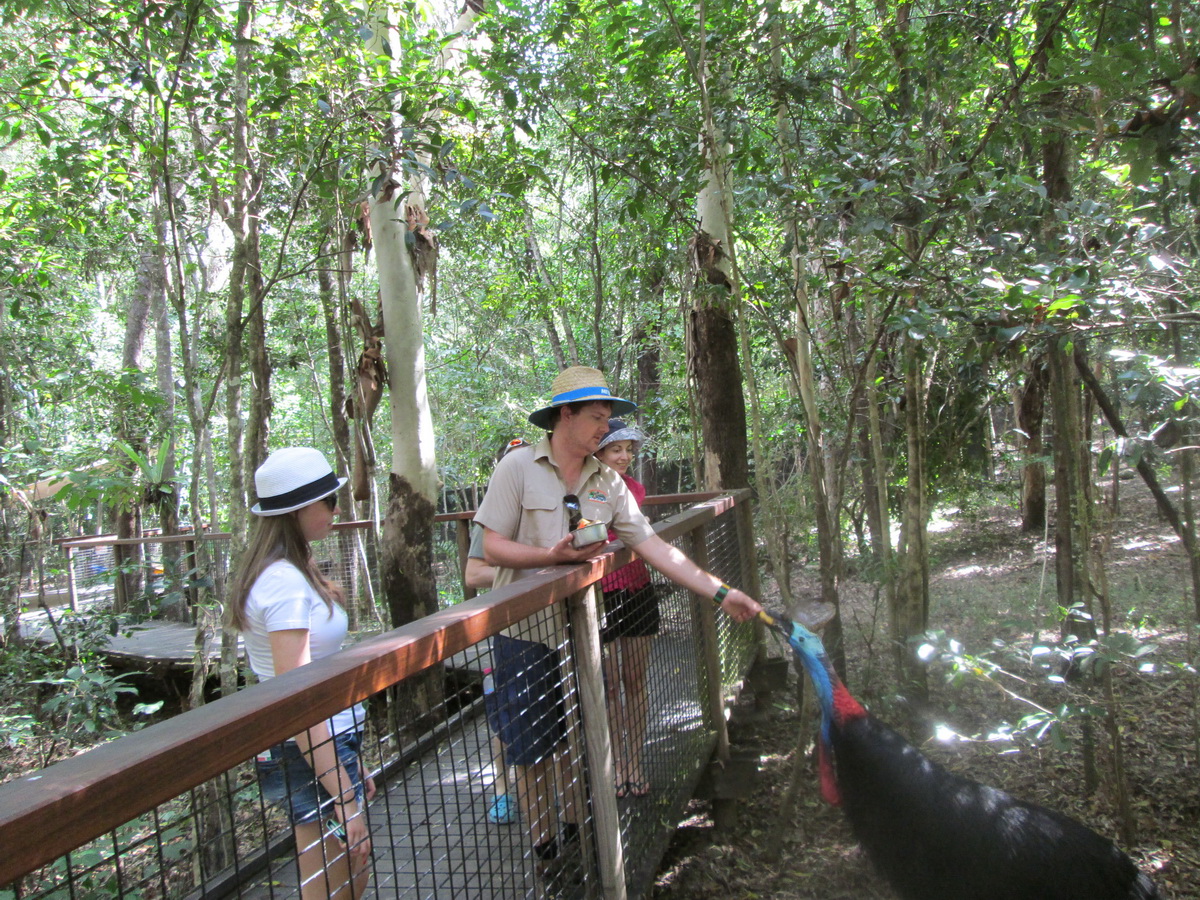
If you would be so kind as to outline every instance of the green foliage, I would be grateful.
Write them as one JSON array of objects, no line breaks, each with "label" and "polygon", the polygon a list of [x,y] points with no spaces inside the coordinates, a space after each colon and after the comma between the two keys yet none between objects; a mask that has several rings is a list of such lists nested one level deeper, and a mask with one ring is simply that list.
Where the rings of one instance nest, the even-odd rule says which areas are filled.
[{"label": "green foliage", "polygon": [[110,635],[126,627],[116,616],[57,614],[57,633],[63,640],[63,647],[17,644],[0,652],[0,695],[6,699],[0,707],[0,739],[12,746],[25,746],[36,750],[48,765],[61,743],[69,747],[123,734],[132,728],[130,723],[156,713],[163,703],[136,703],[137,689],[129,683],[130,675],[114,675],[103,666],[100,652]]},{"label": "green foliage", "polygon": [[[1092,641],[1070,640],[1064,643],[1042,643],[1029,647],[1013,644],[996,637],[988,650],[975,653],[942,631],[930,631],[912,643],[919,658],[941,673],[948,685],[960,688],[970,684],[980,684],[1000,692],[1029,711],[1015,721],[995,724],[988,739],[1034,745],[1046,743],[1058,751],[1068,748],[1072,724],[1082,717],[1104,716],[1104,707],[1090,696],[1087,687],[1116,667],[1133,673],[1154,668],[1148,657],[1157,649],[1154,643],[1142,642],[1127,632],[1115,632]],[[1055,697],[1053,704],[1046,702],[1046,695]]]},{"label": "green foliage", "polygon": [[51,686],[58,689],[41,705],[42,713],[62,732],[69,735],[81,731],[93,736],[115,730],[119,719],[116,710],[117,701],[123,695],[136,694],[136,688],[125,683],[126,676],[114,676],[97,669],[89,670],[79,665],[70,667],[62,676],[33,679],[31,683]]}]

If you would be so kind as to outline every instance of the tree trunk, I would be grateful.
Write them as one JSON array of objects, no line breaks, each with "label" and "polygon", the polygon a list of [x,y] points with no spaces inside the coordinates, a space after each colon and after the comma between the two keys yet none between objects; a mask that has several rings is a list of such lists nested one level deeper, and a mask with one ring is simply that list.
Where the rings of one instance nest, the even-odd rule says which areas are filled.
[{"label": "tree trunk", "polygon": [[1045,450],[1043,433],[1045,394],[1048,386],[1049,372],[1045,358],[1031,349],[1025,357],[1025,384],[1020,390],[1016,411],[1018,426],[1023,435],[1024,457],[1021,492],[1021,528],[1023,532],[1041,532],[1046,526],[1046,499],[1045,466],[1042,460]]},{"label": "tree trunk", "polygon": [[563,330],[563,334],[567,347],[567,355],[570,366],[576,366],[581,365],[579,351],[570,319],[567,307],[560,305],[557,309]]},{"label": "tree trunk", "polygon": [[[335,458],[334,469],[339,476],[345,476],[350,470],[352,454],[350,429],[346,416],[347,399],[346,392],[345,363],[334,280],[330,267],[323,265],[318,268],[318,288],[325,325],[330,385],[330,421],[333,437]],[[346,609],[351,630],[357,630],[359,626],[359,614],[358,567],[351,565],[348,570]],[[338,531],[339,559],[352,560],[355,555],[355,535],[347,531]],[[348,482],[338,493],[338,502],[344,519],[355,519],[351,487]],[[328,231],[320,247],[320,256],[324,259],[336,259],[332,240]]]},{"label": "tree trunk", "polygon": [[[140,246],[134,289],[127,312],[125,335],[122,354],[122,367],[124,371],[140,370],[145,334],[156,284],[161,286],[161,277],[156,274],[156,265],[161,271],[161,260],[156,240],[150,237]],[[135,610],[143,614],[151,611],[144,603],[145,571],[143,546],[139,544],[114,546],[114,553],[117,572],[115,582],[114,611],[119,613]],[[119,539],[140,538],[142,530],[141,498],[134,499],[132,495],[125,506],[115,509],[116,533]],[[147,437],[133,423],[137,418],[131,412],[124,414],[118,409],[117,424],[117,438],[144,457],[149,453]],[[138,468],[130,459],[124,459],[118,464],[132,481],[141,480]]]},{"label": "tree trunk", "polygon": [[729,229],[732,212],[725,206],[732,192],[725,155],[726,141],[715,121],[707,78],[707,62],[698,67],[703,111],[703,127],[700,142],[704,180],[697,199],[699,229],[690,241],[689,253],[693,280],[693,308],[691,312],[688,369],[693,381],[701,425],[704,489],[711,490],[745,487],[749,485],[746,416],[734,315],[740,299],[736,287]]},{"label": "tree trunk", "polygon": [[269,452],[269,427],[273,404],[271,392],[271,367],[266,338],[264,294],[260,260],[258,202],[251,204],[250,229],[247,235],[247,297],[250,301],[250,309],[245,321],[250,347],[249,368],[252,380],[245,449],[248,478],[264,462]]},{"label": "tree trunk", "polygon": [[603,333],[604,298],[603,275],[603,255],[599,244],[600,214],[601,205],[597,175],[593,167],[589,167],[590,186],[592,194],[590,227],[589,232],[589,266],[593,287],[593,312],[591,325],[595,352],[595,366],[603,371],[607,371],[604,348]]},{"label": "tree trunk", "polygon": [[1056,342],[1049,348],[1050,390],[1052,396],[1055,505],[1055,522],[1057,597],[1060,608],[1066,611],[1062,633],[1064,641],[1072,636],[1088,641],[1097,635],[1090,589],[1090,478],[1079,412],[1079,383],[1072,360]]},{"label": "tree trunk", "polygon": [[[433,515],[436,507],[437,485],[433,425],[427,396],[422,316],[422,288],[426,274],[436,270],[437,243],[425,210],[426,186],[418,179],[409,180],[400,165],[403,155],[399,140],[406,124],[396,110],[381,143],[390,149],[391,169],[374,173],[378,189],[368,201],[379,278],[389,380],[393,455],[382,551],[384,599],[396,627],[436,611],[437,593],[433,567]],[[396,721],[410,725],[435,708],[441,699],[441,667],[434,667],[423,676],[406,680],[396,691]],[[369,52],[398,68],[404,62],[385,50],[384,39],[392,49],[402,46],[391,23],[373,20]],[[437,68],[444,68],[483,4],[467,4],[454,28],[455,37],[444,49]]]},{"label": "tree trunk", "polygon": [[[659,369],[660,351],[658,343],[642,324],[634,335],[637,375],[635,401],[638,405],[636,420],[643,433],[649,434],[648,410],[661,388]],[[647,452],[643,449],[638,458],[638,480],[646,487],[647,495],[659,494],[657,452]],[[661,293],[661,281],[656,281],[656,287]]]},{"label": "tree trunk", "polygon": [[[1200,553],[1197,548],[1194,498],[1196,467],[1196,449],[1198,437],[1193,430],[1183,433],[1182,446],[1179,450],[1179,465],[1183,518],[1181,523],[1182,529],[1180,535],[1189,560],[1189,567],[1192,583],[1194,615],[1196,621],[1200,623]],[[1169,327],[1174,362],[1177,366],[1185,367],[1191,364],[1185,355],[1178,321],[1173,318]],[[1189,400],[1183,421],[1190,424],[1195,422],[1196,411],[1195,404]],[[1169,301],[1172,314],[1177,311],[1175,297],[1171,297]]]},{"label": "tree trunk", "polygon": [[724,309],[713,306],[701,306],[691,311],[690,322],[691,335],[689,367],[693,377],[702,437],[703,490],[729,489],[749,486],[746,432],[746,414],[736,336],[732,318]]},{"label": "tree trunk", "polygon": [[[163,536],[179,534],[179,490],[176,482],[177,464],[175,421],[176,411],[176,396],[173,357],[173,346],[166,294],[166,274],[162,234],[155,233],[155,283],[153,287],[151,313],[155,327],[156,349],[156,384],[163,403],[157,412],[157,430],[162,447],[160,451],[163,463],[160,473],[160,489],[157,495],[159,523]],[[162,547],[163,593],[160,608],[165,616],[176,622],[190,623],[190,613],[183,569],[191,569],[191,559],[181,560],[178,543],[164,543]]]},{"label": "tree trunk", "polygon": [[906,461],[906,486],[904,491],[896,599],[892,611],[892,635],[897,657],[897,671],[903,684],[921,700],[927,697],[926,672],[910,648],[910,640],[924,633],[928,626],[928,595],[927,502],[926,498],[923,370],[916,340],[906,336],[904,340]]},{"label": "tree trunk", "polygon": [[556,295],[557,291],[546,267],[535,235],[532,209],[526,201],[523,205],[525,232],[525,239],[527,259],[540,288],[541,301],[547,305],[540,316],[546,327],[547,335],[559,372],[568,367],[567,359],[553,318],[548,310]]}]

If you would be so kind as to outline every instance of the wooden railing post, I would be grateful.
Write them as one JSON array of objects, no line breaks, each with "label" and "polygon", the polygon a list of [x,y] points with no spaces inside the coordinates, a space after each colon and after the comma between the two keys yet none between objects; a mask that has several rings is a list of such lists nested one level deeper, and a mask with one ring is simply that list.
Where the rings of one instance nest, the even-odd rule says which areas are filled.
[{"label": "wooden railing post", "polygon": [[464,600],[468,600],[477,595],[477,591],[466,584],[465,571],[470,547],[472,520],[464,519],[457,519],[456,524],[456,539],[458,559],[458,568]]},{"label": "wooden railing post", "polygon": [[607,709],[601,658],[600,634],[595,587],[590,587],[568,597],[568,608],[572,629],[572,657],[575,663],[584,740],[588,763],[587,770],[591,776],[589,784],[602,893],[606,900],[626,900],[626,888],[619,816],[615,788],[615,767]]},{"label": "wooden railing post", "polygon": [[75,548],[69,545],[65,546],[66,566],[66,576],[67,590],[69,606],[72,611],[77,613],[79,610],[78,601],[77,584],[74,566]]},{"label": "wooden railing post", "polygon": [[[711,598],[692,593],[693,608],[699,633],[701,637],[702,654],[699,663],[699,681],[705,692],[702,702],[705,713],[706,724],[716,732],[717,740],[716,758],[723,763],[730,758],[730,746],[724,711],[723,677],[721,664],[718,631],[716,623],[716,607]],[[690,532],[691,558],[702,569],[708,571],[709,561],[706,524]]]}]

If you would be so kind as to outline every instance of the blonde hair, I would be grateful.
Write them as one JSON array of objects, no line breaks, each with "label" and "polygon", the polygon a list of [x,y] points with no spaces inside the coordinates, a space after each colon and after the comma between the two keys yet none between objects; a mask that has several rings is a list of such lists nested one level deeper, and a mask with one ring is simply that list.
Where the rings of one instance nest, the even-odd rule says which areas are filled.
[{"label": "blonde hair", "polygon": [[294,511],[280,515],[258,517],[249,543],[242,557],[239,574],[235,578],[230,592],[227,618],[231,626],[239,631],[247,631],[246,605],[251,589],[264,570],[279,559],[289,562],[299,570],[325,603],[332,617],[334,604],[343,604],[344,594],[339,586],[321,574],[312,555],[311,545],[303,535]]}]

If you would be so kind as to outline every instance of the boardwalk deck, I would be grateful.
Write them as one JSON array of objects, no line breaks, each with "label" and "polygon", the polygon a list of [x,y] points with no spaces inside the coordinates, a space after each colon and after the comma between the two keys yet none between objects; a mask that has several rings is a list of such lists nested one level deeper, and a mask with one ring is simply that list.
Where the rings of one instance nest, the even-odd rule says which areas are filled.
[{"label": "boardwalk deck", "polygon": [[[150,671],[159,671],[168,669],[191,670],[195,656],[196,626],[186,623],[151,620],[136,624],[107,636],[103,654],[122,667]],[[44,609],[21,614],[20,630],[23,638],[49,644],[56,643],[58,639],[48,614]],[[209,660],[220,659],[220,647],[213,630],[209,629],[207,643]],[[56,622],[60,622],[65,612],[59,609],[52,612]],[[92,602],[112,601],[110,597],[101,597]]]},{"label": "boardwalk deck", "polygon": [[[371,896],[400,900],[444,900],[449,897],[477,900],[534,900],[543,896],[529,857],[529,837],[523,822],[500,826],[487,821],[486,812],[492,798],[495,773],[491,763],[490,731],[482,714],[463,721],[439,747],[405,769],[381,789],[369,809],[374,850]],[[650,692],[651,711],[645,754],[647,775],[654,787],[650,796],[619,801],[630,885],[644,888],[653,871],[642,871],[647,860],[646,848],[671,830],[690,794],[691,783],[671,767],[690,754],[681,749],[705,738],[700,704],[681,701],[680,681],[695,683],[689,648],[681,634],[656,638],[648,682],[665,690]],[[280,900],[297,896],[297,874],[292,854],[271,862],[269,870],[236,895],[249,900]]]}]

